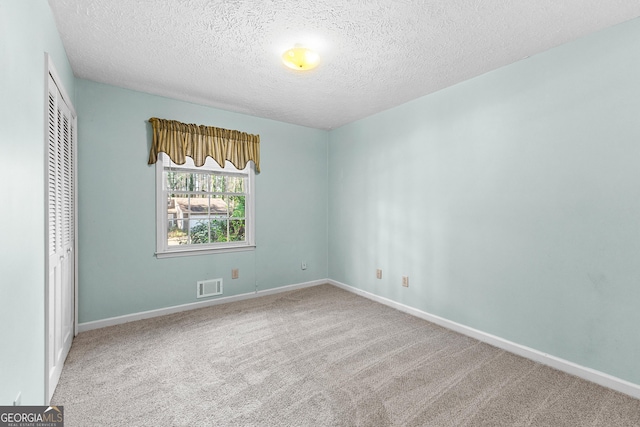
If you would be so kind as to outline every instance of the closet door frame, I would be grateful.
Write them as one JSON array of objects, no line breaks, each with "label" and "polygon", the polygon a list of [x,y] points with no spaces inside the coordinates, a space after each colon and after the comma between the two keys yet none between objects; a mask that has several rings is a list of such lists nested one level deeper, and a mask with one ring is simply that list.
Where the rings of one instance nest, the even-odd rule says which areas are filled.
[{"label": "closet door frame", "polygon": [[[50,195],[49,188],[49,107],[50,79],[54,82],[59,95],[69,111],[70,141],[70,169],[71,173],[70,180],[70,199],[71,207],[70,214],[73,218],[70,225],[71,236],[70,240],[71,250],[68,255],[72,258],[72,267],[68,273],[73,284],[72,294],[73,298],[73,319],[71,327],[71,341],[78,332],[78,259],[77,251],[78,243],[77,186],[77,114],[57,72],[50,55],[45,52],[44,59],[45,68],[44,73],[44,187],[44,199],[45,259],[44,328],[45,351],[44,370],[44,396],[45,404],[49,404],[59,376],[53,382],[50,378],[50,352],[55,343],[50,341],[50,330],[52,318],[50,307],[52,289],[50,285],[50,269],[51,265],[49,208]],[[60,239],[63,230],[57,230]]]}]

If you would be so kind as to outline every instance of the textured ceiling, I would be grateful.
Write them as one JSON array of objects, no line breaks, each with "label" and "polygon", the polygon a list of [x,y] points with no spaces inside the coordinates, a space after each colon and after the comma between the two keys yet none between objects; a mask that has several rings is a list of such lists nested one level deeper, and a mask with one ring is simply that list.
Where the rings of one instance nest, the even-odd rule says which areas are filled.
[{"label": "textured ceiling", "polygon": [[[451,0],[400,1],[382,0],[220,0],[49,0],[74,73],[81,78],[266,118],[322,129],[331,129],[433,92],[593,32],[640,16],[640,0]],[[321,54],[321,64],[313,71],[299,72],[285,68],[280,59],[282,52],[297,43],[312,47]]]}]

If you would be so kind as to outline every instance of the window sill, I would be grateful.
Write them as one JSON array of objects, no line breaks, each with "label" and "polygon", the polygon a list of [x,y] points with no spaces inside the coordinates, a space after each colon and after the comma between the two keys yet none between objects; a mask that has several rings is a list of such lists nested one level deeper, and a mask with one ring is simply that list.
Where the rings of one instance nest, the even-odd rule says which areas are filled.
[{"label": "window sill", "polygon": [[161,252],[156,252],[155,256],[159,259],[164,258],[181,257],[203,255],[234,252],[251,251],[255,250],[256,246],[255,244],[253,245],[231,246],[225,247],[193,249],[193,248],[177,250],[168,250]]}]

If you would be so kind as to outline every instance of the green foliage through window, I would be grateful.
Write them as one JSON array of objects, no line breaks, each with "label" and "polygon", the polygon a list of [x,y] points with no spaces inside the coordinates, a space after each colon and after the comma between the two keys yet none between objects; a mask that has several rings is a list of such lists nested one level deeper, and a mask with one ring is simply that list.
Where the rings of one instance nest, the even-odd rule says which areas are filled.
[{"label": "green foliage through window", "polygon": [[246,177],[210,172],[195,172],[165,169],[164,178],[164,186],[167,198],[168,227],[166,232],[168,245],[193,245],[232,242],[241,242],[246,240]]}]

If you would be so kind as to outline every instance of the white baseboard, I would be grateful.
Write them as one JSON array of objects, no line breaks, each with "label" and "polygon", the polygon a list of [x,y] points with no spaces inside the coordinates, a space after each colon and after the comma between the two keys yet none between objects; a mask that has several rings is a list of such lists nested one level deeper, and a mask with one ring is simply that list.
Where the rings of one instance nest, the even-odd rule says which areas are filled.
[{"label": "white baseboard", "polygon": [[217,298],[158,309],[118,316],[89,322],[79,323],[78,328],[79,333],[91,330],[130,322],[190,310],[222,304],[270,295],[302,288],[310,287],[328,283],[327,279],[318,280],[284,286],[280,287],[242,294]]},{"label": "white baseboard", "polygon": [[613,376],[554,356],[510,341],[420,310],[408,306],[354,287],[327,278],[326,282],[345,290],[364,297],[441,326],[518,355],[603,386],[636,398],[640,400],[640,385],[635,384]]},{"label": "white baseboard", "polygon": [[636,398],[640,400],[640,385],[635,384],[613,376],[554,356],[513,342],[499,337],[417,309],[374,294],[331,279],[323,279],[253,292],[163,308],[77,324],[79,333],[91,330],[164,315],[211,306],[249,299],[328,283],[332,285],[382,304],[457,332],[526,358]]}]

